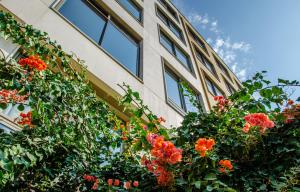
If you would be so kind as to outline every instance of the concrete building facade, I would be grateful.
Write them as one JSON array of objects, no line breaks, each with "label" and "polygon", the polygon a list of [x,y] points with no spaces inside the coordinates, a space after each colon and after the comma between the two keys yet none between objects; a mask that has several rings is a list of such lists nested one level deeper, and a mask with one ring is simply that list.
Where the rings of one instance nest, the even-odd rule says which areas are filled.
[{"label": "concrete building facade", "polygon": [[[75,54],[85,61],[89,72],[88,77],[96,90],[99,97],[106,101],[125,122],[129,118],[120,111],[118,104],[118,98],[122,96],[123,90],[117,85],[125,82],[141,94],[142,99],[154,113],[167,119],[166,126],[179,126],[186,112],[194,110],[187,99],[179,90],[179,82],[185,81],[195,93],[203,104],[203,108],[207,111],[214,105],[213,96],[221,94],[227,96],[242,87],[238,79],[189,22],[176,8],[172,3],[166,0],[0,0],[0,9],[10,12],[23,22],[48,33],[51,38],[59,43],[66,52]],[[17,46],[1,39],[0,48],[7,54],[13,56],[19,50]]]}]

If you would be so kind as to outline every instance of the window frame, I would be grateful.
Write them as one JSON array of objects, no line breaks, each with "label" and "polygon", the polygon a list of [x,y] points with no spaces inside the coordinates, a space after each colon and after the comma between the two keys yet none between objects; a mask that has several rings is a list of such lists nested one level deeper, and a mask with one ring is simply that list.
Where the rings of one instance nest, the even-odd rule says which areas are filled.
[{"label": "window frame", "polygon": [[214,57],[214,58],[218,66],[222,72],[223,73],[224,73],[229,80],[232,81],[231,75],[230,74],[228,70],[222,62],[215,56]]},{"label": "window frame", "polygon": [[[209,78],[207,77],[205,77],[205,81],[206,87],[209,93],[210,93],[214,96],[221,96],[216,93],[219,92],[220,92],[223,97],[225,95],[223,91]],[[212,91],[213,91],[212,93],[208,87],[208,82],[207,84],[208,80],[212,86]]]},{"label": "window frame", "polygon": [[[158,24],[159,40],[160,44],[172,55],[175,57],[178,62],[194,76],[195,76],[195,72],[194,69],[190,56],[173,40],[167,34]],[[187,58],[187,66],[178,58],[176,52],[176,48],[182,52]],[[163,36],[168,40],[170,41],[172,49],[172,52],[162,43],[161,38]]]},{"label": "window frame", "polygon": [[133,0],[128,0],[128,2],[138,9],[138,10],[140,14],[139,13],[139,17],[138,19],[125,7],[127,6],[124,6],[122,2],[119,1],[121,0],[116,0],[117,3],[136,20],[138,23],[143,24],[144,18],[144,11],[142,7],[136,2]]},{"label": "window frame", "polygon": [[[115,19],[110,13],[106,11],[98,4],[93,0],[89,0],[83,1],[86,5],[90,7],[95,13],[102,17],[105,21],[105,25],[102,32],[99,42],[97,42],[90,37],[90,36],[85,33],[78,27],[74,24],[66,17],[59,11],[60,9],[67,0],[58,0],[51,5],[51,9],[63,19],[70,25],[96,46],[99,48],[125,70],[133,76],[139,81],[143,84],[143,68],[142,47],[143,41],[142,39],[138,37],[134,37],[134,35],[125,28],[123,23]],[[109,21],[122,35],[123,35],[130,41],[136,44],[138,49],[137,56],[136,60],[137,60],[136,66],[137,68],[137,72],[136,74],[128,69],[125,65],[114,56],[102,47],[103,38],[107,27]]]},{"label": "window frame", "polygon": [[179,16],[176,10],[170,6],[166,0],[158,0],[159,3],[168,11],[171,16],[172,14],[172,16],[179,24]]},{"label": "window frame", "polygon": [[[211,73],[217,78],[218,78],[218,75],[215,68],[214,64],[207,59],[207,58],[198,48],[194,47],[196,55],[197,60],[199,60],[202,64],[203,65],[205,66],[207,70]],[[211,71],[210,68],[206,65],[210,65],[212,69]]]},{"label": "window frame", "polygon": [[230,94],[231,95],[235,93],[236,91],[232,85],[224,78],[223,78],[226,85],[226,87],[228,91]]},{"label": "window frame", "polygon": [[[163,10],[156,4],[156,14],[157,16],[169,29],[180,41],[186,45],[186,41],[185,40],[183,30],[177,25],[179,24],[174,23],[167,14],[165,14]],[[179,37],[177,36],[171,28],[171,25],[175,26],[179,33],[180,33]],[[163,16],[165,19],[162,19]],[[166,21],[164,20],[166,19]]]},{"label": "window frame", "polygon": [[[166,67],[166,62],[162,57],[163,67],[163,74],[164,84],[166,103],[169,105],[178,112],[182,115],[185,115],[189,112],[186,105],[186,102],[184,94],[182,90],[183,89],[180,84],[180,82],[186,81],[179,75],[171,70],[167,65]],[[166,78],[167,72],[175,81],[176,79],[177,86],[179,91],[180,99],[181,106],[177,106],[179,105],[169,97],[168,91],[168,87]],[[204,108],[204,106],[202,98],[201,93],[197,91],[189,83],[189,87],[194,91],[195,95],[196,98],[203,108]]]},{"label": "window frame", "polygon": [[207,55],[208,53],[208,52],[205,42],[201,40],[198,36],[191,28],[191,27],[188,26],[188,28],[187,26],[188,32],[192,38],[195,43],[193,44],[195,44],[199,47],[204,50]]}]

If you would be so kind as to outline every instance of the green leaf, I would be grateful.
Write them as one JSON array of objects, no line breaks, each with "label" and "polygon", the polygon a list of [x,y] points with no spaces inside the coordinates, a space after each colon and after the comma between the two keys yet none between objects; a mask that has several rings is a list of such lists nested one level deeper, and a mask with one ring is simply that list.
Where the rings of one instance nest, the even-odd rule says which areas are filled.
[{"label": "green leaf", "polygon": [[204,179],[207,180],[216,180],[217,179],[216,174],[212,173],[210,173],[206,175]]},{"label": "green leaf", "polygon": [[201,181],[197,181],[195,182],[194,183],[195,187],[198,189],[202,188],[201,187]]},{"label": "green leaf", "polygon": [[19,104],[17,108],[19,111],[23,111],[25,108],[23,104]]}]

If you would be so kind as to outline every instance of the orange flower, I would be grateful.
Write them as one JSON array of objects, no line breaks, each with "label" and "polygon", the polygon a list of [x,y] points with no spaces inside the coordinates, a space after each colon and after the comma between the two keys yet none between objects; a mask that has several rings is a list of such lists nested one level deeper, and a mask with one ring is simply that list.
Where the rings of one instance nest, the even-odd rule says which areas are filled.
[{"label": "orange flower", "polygon": [[223,96],[215,96],[214,99],[214,101],[218,102],[217,103],[217,107],[219,111],[223,111],[226,105],[228,105],[229,101],[228,99],[227,99]]},{"label": "orange flower", "polygon": [[263,113],[252,113],[254,114],[249,114],[244,117],[245,121],[251,126],[256,126],[260,128],[260,132],[263,133],[264,133],[267,128],[273,128],[275,125],[273,121],[271,121],[267,115]]},{"label": "orange flower", "polygon": [[195,150],[199,152],[201,157],[204,157],[206,155],[206,151],[208,151],[212,150],[212,149],[215,144],[215,143],[214,139],[199,138],[196,142],[195,145]]},{"label": "orange flower", "polygon": [[293,105],[294,103],[294,101],[290,99],[289,99],[287,103],[289,104],[287,105]]},{"label": "orange flower", "polygon": [[108,179],[107,182],[109,186],[112,186],[113,182],[113,179]]},{"label": "orange flower", "polygon": [[130,189],[131,187],[131,182],[127,181],[128,182],[124,182],[124,188],[126,189]]},{"label": "orange flower", "polygon": [[225,171],[227,170],[231,171],[233,168],[233,166],[229,160],[221,160],[220,159],[219,164],[221,167],[220,166],[219,171],[223,173],[223,172],[227,172]]},{"label": "orange flower", "polygon": [[134,187],[138,187],[139,186],[139,182],[138,181],[134,181],[133,184]]},{"label": "orange flower", "polygon": [[158,119],[158,123],[163,123],[161,122],[165,123],[166,121],[163,117],[159,117]]},{"label": "orange flower", "polygon": [[18,92],[15,88],[15,90],[10,90],[2,89],[0,92],[0,103],[7,103],[11,102],[20,103],[24,103],[27,98],[28,98],[29,94],[23,95],[18,95]]},{"label": "orange flower", "polygon": [[248,133],[250,129],[251,125],[249,123],[245,123],[244,128],[242,130],[243,132]]},{"label": "orange flower", "polygon": [[92,187],[92,190],[97,190],[99,185],[99,180],[97,178]]},{"label": "orange flower", "polygon": [[47,66],[44,61],[39,58],[39,56],[29,56],[28,58],[24,58],[20,59],[18,63],[23,67],[27,66],[31,69],[34,68],[38,70],[38,71],[42,71],[46,69],[47,67]]},{"label": "orange flower", "polygon": [[120,182],[120,180],[119,179],[115,179],[114,182],[114,186],[119,186]]}]

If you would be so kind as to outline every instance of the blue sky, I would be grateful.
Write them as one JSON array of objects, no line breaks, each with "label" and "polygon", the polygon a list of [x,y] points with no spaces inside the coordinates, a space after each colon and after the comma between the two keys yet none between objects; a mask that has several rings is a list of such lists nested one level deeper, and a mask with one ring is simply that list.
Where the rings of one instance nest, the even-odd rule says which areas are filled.
[{"label": "blue sky", "polygon": [[[279,78],[294,80],[300,81],[300,0],[173,0],[173,2],[192,23],[237,75],[242,80],[252,77],[255,72],[264,70],[268,70],[268,78],[274,82]],[[300,88],[287,90],[291,93],[295,91],[292,98],[300,97]]]}]

